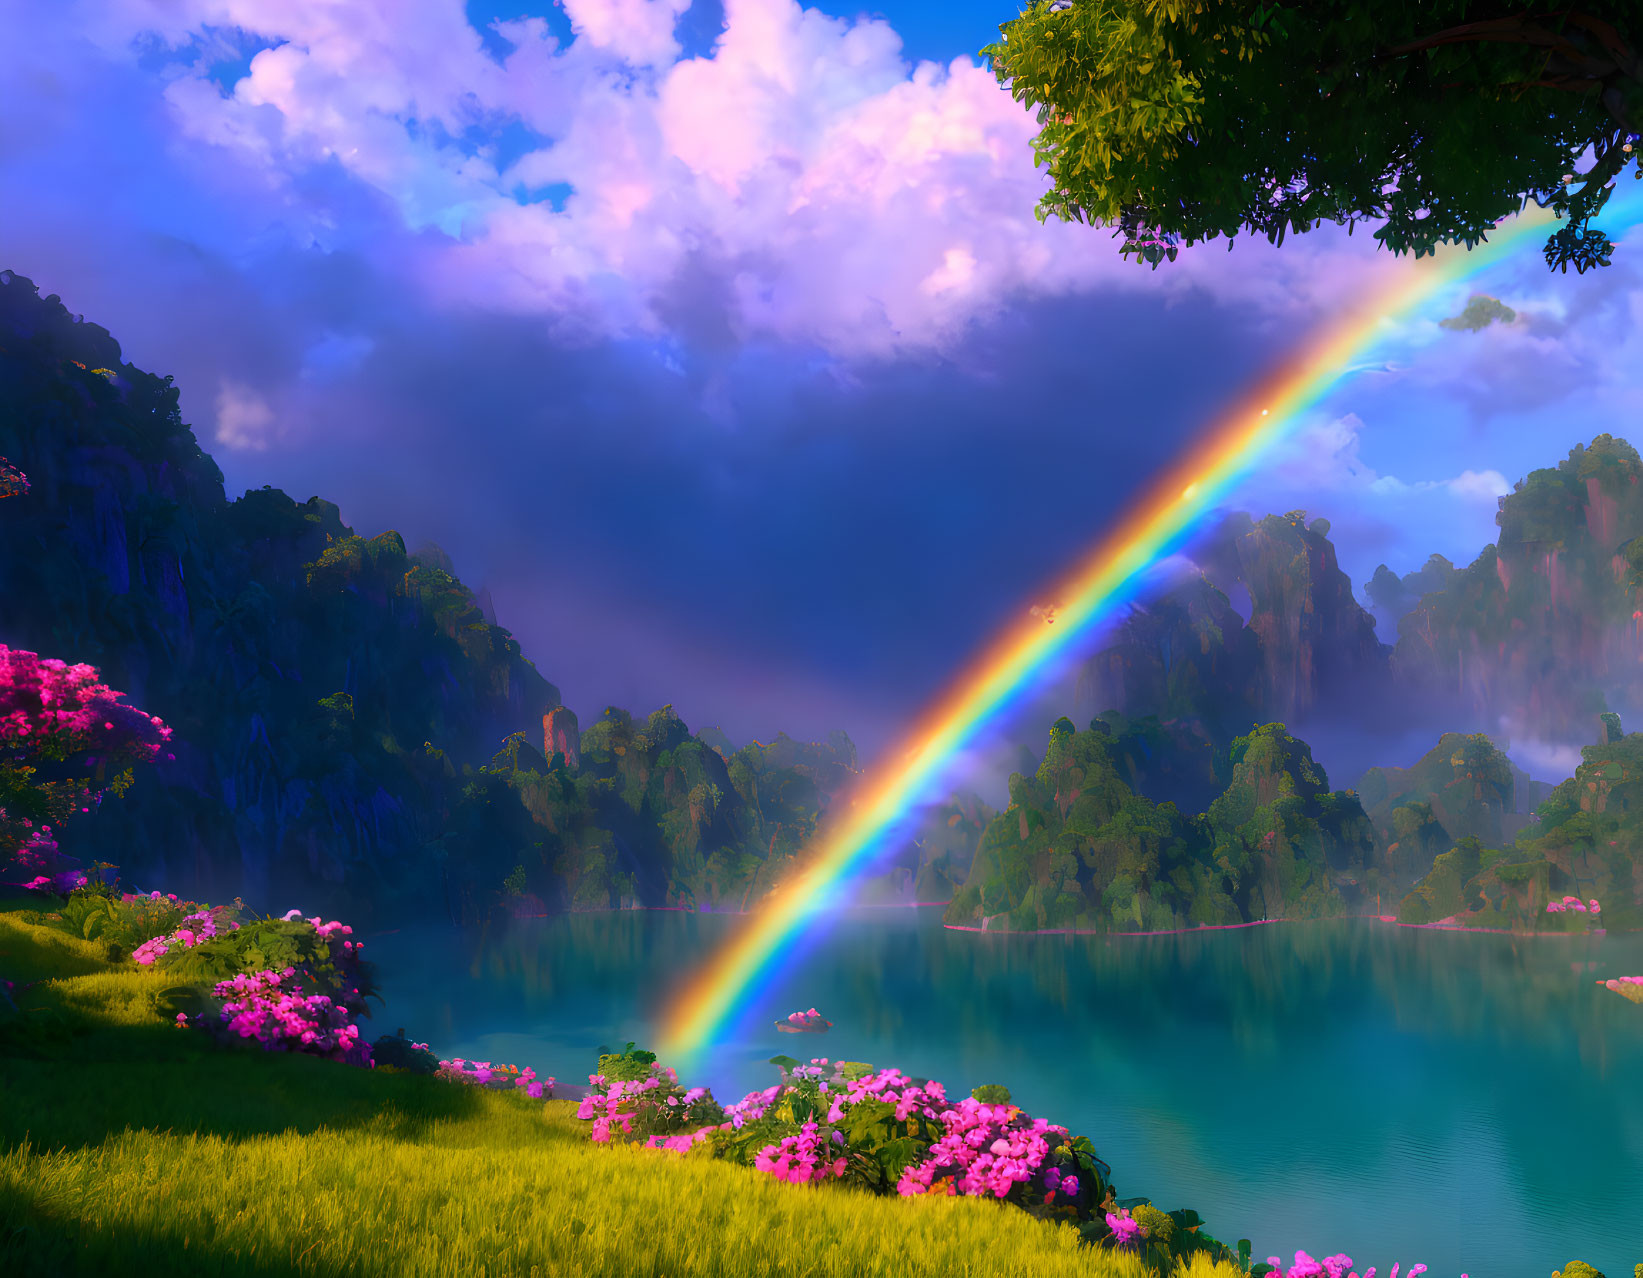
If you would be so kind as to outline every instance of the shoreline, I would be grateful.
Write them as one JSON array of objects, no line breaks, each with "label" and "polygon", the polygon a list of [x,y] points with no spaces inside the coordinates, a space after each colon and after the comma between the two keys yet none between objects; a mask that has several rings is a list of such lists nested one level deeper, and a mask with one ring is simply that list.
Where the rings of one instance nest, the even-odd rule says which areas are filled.
[{"label": "shoreline", "polygon": [[1325,922],[1347,920],[1367,920],[1404,928],[1490,934],[1517,937],[1589,937],[1606,935],[1606,929],[1594,929],[1580,933],[1473,927],[1442,920],[1431,923],[1409,923],[1400,921],[1393,915],[1340,915],[1315,918],[1284,918],[1153,931],[1117,931],[1105,929],[1076,929],[1072,928],[1031,930],[997,929],[942,923],[944,929],[978,934],[1024,936],[1116,936],[1137,938],[1202,934],[1210,931],[1239,929],[1286,923]]},{"label": "shoreline", "polygon": [[[1398,920],[1395,915],[1351,914],[1310,918],[1280,918],[1152,931],[1117,931],[1109,929],[1072,928],[1021,930],[941,923],[942,929],[976,934],[1030,936],[1058,936],[1151,937],[1193,935],[1211,931],[1241,929],[1282,923],[1368,920],[1405,928],[1527,937],[1563,936],[1570,937],[1606,935],[1607,929],[1594,929],[1579,933],[1472,927],[1445,920],[1428,923],[1409,923]],[[681,912],[697,914],[746,917],[757,914],[758,910],[704,910],[678,906],[634,906],[514,915],[515,919],[544,919],[582,915],[621,914],[644,912]],[[871,902],[846,907],[852,910],[928,908],[951,904],[943,901],[918,901],[914,902]]]}]

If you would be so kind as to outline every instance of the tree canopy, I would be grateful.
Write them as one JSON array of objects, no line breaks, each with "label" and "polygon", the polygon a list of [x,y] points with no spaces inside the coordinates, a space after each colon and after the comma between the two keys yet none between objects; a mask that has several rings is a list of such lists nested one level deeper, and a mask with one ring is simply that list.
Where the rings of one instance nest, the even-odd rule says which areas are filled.
[{"label": "tree canopy", "polygon": [[1643,5],[1636,0],[1587,0],[1573,9],[1539,0],[1034,0],[982,53],[1014,98],[1038,109],[1035,157],[1054,180],[1036,215],[1116,227],[1123,253],[1156,267],[1186,245],[1250,232],[1275,243],[1323,224],[1381,223],[1374,237],[1396,254],[1427,255],[1442,243],[1478,244],[1498,222],[1534,201],[1564,219],[1544,249],[1549,267],[1580,272],[1609,263],[1614,245],[1594,222],[1628,165],[1639,178],[1643,127]]}]

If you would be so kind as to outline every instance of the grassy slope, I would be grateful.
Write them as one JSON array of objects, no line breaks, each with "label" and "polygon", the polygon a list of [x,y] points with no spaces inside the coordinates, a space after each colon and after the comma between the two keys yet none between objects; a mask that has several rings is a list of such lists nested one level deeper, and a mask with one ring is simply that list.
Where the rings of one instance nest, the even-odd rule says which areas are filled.
[{"label": "grassy slope", "polygon": [[[49,978],[17,995],[29,1032],[0,1038],[0,1271],[8,1275],[186,1273],[192,1278],[220,1275],[739,1275],[1082,1275],[1092,1278],[1140,1278],[1137,1262],[1075,1248],[1075,1235],[991,1203],[968,1199],[890,1200],[850,1191],[804,1189],[722,1162],[591,1144],[570,1103],[365,1071],[295,1055],[215,1049],[202,1035],[167,1024],[153,998],[170,983],[162,973],[104,962],[100,947],[24,922],[17,910],[0,907],[0,968],[19,983]],[[1233,1278],[1236,1268],[1200,1265],[1194,1278]]]}]

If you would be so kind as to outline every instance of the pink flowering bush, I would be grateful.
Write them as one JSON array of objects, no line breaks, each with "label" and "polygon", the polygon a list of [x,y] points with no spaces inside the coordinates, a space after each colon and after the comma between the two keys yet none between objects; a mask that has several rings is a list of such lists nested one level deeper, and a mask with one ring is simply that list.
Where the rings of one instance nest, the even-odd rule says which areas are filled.
[{"label": "pink flowering bush", "polygon": [[1600,982],[1604,987],[1625,997],[1634,1003],[1643,1004],[1643,976],[1624,976],[1608,979]]},{"label": "pink flowering bush", "polygon": [[673,1069],[657,1065],[651,1052],[635,1052],[631,1042],[622,1054],[601,1054],[600,1071],[589,1076],[589,1092],[578,1107],[577,1118],[592,1121],[591,1138],[596,1142],[636,1139],[650,1146],[681,1150],[703,1142],[707,1133],[726,1123],[726,1115],[707,1088],[682,1088]]},{"label": "pink flowering bush", "polygon": [[[651,1147],[680,1150],[706,1146],[710,1152],[797,1185],[847,1181],[880,1193],[976,1195],[1014,1203],[1036,1214],[1089,1220],[1094,1207],[1111,1204],[1108,1169],[1085,1138],[1070,1139],[1066,1129],[1024,1115],[1018,1107],[971,1098],[951,1103],[941,1083],[916,1080],[898,1071],[818,1058],[805,1065],[787,1057],[774,1057],[783,1081],[720,1110],[704,1088],[682,1089],[674,1072],[630,1044],[623,1054],[601,1056],[601,1072],[590,1076],[590,1093],[577,1110],[597,1142],[634,1138]],[[983,1089],[990,1098],[1009,1095],[1002,1087]],[[1096,1217],[1097,1235],[1108,1232]]]},{"label": "pink flowering bush", "polygon": [[151,937],[133,950],[131,958],[140,965],[152,966],[174,949],[185,949],[200,945],[217,938],[223,930],[232,931],[239,929],[241,923],[225,916],[232,907],[217,907],[198,910],[184,916],[178,927],[167,935]]},{"label": "pink flowering bush", "polygon": [[259,971],[292,969],[305,995],[324,995],[356,1016],[369,1015],[366,1000],[376,996],[374,968],[364,958],[364,943],[352,940],[352,927],[337,921],[326,922],[319,916],[305,918],[296,909],[279,918],[232,919],[233,909],[192,911],[169,933],[153,937],[133,953],[135,961],[164,969],[178,979],[203,984]]},{"label": "pink flowering bush", "polygon": [[194,1025],[214,1032],[221,1038],[253,1041],[267,1050],[298,1051],[349,1064],[365,1066],[371,1065],[370,1047],[362,1041],[349,1007],[323,994],[305,994],[295,980],[297,970],[288,967],[282,970],[265,970],[237,975],[214,985],[210,995],[222,1004],[215,1017],[207,1010],[190,1015],[179,1011],[176,1018],[178,1025]]},{"label": "pink flowering bush", "polygon": [[96,670],[0,645],[0,872],[19,876],[30,886],[55,891],[81,886],[83,880],[66,871],[55,834],[72,815],[90,812],[107,791],[122,795],[131,782],[134,765],[153,761],[163,750],[172,733],[160,720],[122,702],[122,695],[101,683]]},{"label": "pink flowering bush", "polygon": [[[556,1080],[550,1077],[544,1079],[537,1076],[533,1068],[528,1066],[521,1070],[518,1066],[467,1061],[462,1058],[440,1061],[436,1077],[466,1085],[493,1086],[500,1082],[511,1081],[514,1087],[521,1088],[532,1098],[551,1097]],[[421,1050],[427,1050],[427,1044],[414,1045]]]},{"label": "pink flowering bush", "polygon": [[25,474],[4,457],[0,455],[0,500],[25,494],[32,488]]},{"label": "pink flowering bush", "polygon": [[[1331,1255],[1318,1261],[1303,1251],[1297,1249],[1292,1266],[1285,1268],[1278,1256],[1269,1257],[1266,1265],[1255,1265],[1250,1272],[1255,1275],[1267,1278],[1361,1278],[1352,1268],[1353,1260],[1344,1254]],[[1427,1271],[1427,1265],[1418,1263],[1410,1267],[1404,1278],[1417,1278]],[[1377,1270],[1373,1265],[1363,1271],[1362,1278],[1375,1278]],[[1393,1263],[1388,1278],[1399,1278],[1399,1263]]]},{"label": "pink flowering bush", "polygon": [[822,1131],[815,1121],[803,1123],[798,1134],[785,1136],[777,1143],[761,1148],[755,1159],[755,1167],[782,1180],[797,1184],[814,1184],[826,1179],[843,1178],[847,1167],[847,1160],[843,1155],[844,1136],[838,1130]]},{"label": "pink flowering bush", "polygon": [[1583,900],[1570,894],[1560,900],[1549,901],[1545,911],[1548,916],[1547,924],[1553,930],[1576,933],[1604,928],[1601,904],[1595,899]]}]

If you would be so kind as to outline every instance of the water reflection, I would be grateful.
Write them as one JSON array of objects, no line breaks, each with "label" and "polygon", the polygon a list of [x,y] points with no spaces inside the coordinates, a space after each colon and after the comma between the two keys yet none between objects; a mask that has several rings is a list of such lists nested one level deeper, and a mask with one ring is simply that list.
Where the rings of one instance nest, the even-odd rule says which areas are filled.
[{"label": "water reflection", "polygon": [[[1120,1194],[1157,1192],[1168,1206],[1195,1205],[1221,1237],[1250,1236],[1260,1256],[1277,1249],[1343,1250],[1382,1266],[1424,1258],[1435,1274],[1544,1275],[1578,1254],[1612,1274],[1643,1260],[1643,1013],[1594,983],[1603,977],[1643,972],[1643,937],[1517,937],[1393,928],[1367,921],[1322,922],[1150,938],[992,936],[942,930],[938,911],[881,911],[845,916],[811,941],[696,1073],[726,1097],[772,1081],[764,1058],[782,1051],[895,1064],[958,1088],[1004,1081],[1027,1108],[1089,1134],[1114,1168]],[[621,913],[537,920],[486,936],[400,934],[373,941],[390,1001],[383,1020],[428,1037],[444,1053],[512,1059],[570,1079],[586,1074],[598,1044],[652,1040],[661,1002],[738,920],[678,913]],[[798,1040],[775,1033],[773,1019],[811,1005],[838,1024],[831,1034]]]}]

